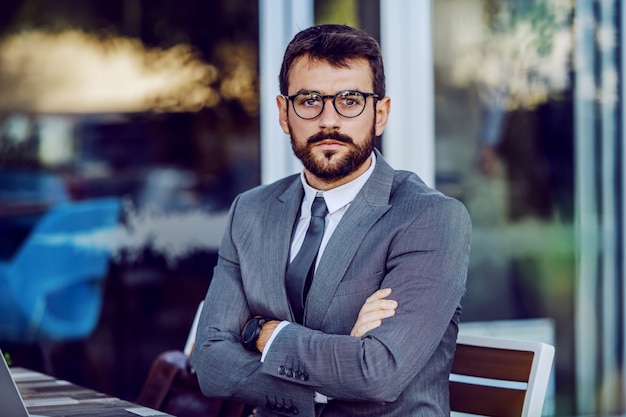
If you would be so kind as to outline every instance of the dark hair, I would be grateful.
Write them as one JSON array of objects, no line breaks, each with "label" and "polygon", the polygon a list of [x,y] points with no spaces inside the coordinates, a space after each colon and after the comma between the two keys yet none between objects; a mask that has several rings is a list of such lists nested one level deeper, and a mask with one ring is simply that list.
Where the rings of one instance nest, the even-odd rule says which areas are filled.
[{"label": "dark hair", "polygon": [[280,94],[288,95],[288,79],[291,68],[296,59],[306,55],[311,59],[328,62],[331,66],[342,67],[349,67],[349,61],[361,58],[368,60],[372,72],[374,93],[381,97],[385,97],[385,80],[382,56],[378,42],[362,30],[343,25],[327,24],[310,27],[296,34],[286,48],[279,76],[279,82]]}]

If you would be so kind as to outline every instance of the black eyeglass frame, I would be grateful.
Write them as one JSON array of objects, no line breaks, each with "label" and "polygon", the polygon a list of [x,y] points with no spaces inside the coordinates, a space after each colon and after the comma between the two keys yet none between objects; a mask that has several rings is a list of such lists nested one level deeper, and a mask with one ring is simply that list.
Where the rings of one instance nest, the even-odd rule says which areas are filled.
[{"label": "black eyeglass frame", "polygon": [[[330,94],[324,95],[309,91],[301,92],[288,96],[282,96],[291,102],[295,114],[303,120],[313,120],[320,116],[324,111],[326,100],[331,99],[335,110],[339,115],[345,118],[355,118],[361,115],[367,106],[366,104],[369,97],[373,97],[375,102],[379,97],[376,93],[363,92],[356,90],[344,90],[338,92],[335,94]],[[316,116],[308,118],[302,117],[297,111],[295,107],[295,100],[299,95],[314,94],[322,99],[322,104],[320,112]],[[353,116],[346,116],[339,111],[336,104],[336,98],[345,93],[356,93],[364,97],[364,104],[360,112]]]}]

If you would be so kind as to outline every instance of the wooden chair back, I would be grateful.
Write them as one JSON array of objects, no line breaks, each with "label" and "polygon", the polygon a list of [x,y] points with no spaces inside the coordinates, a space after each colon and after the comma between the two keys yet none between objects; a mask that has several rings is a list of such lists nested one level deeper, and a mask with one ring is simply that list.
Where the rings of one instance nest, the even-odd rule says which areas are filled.
[{"label": "wooden chair back", "polygon": [[450,403],[452,411],[476,415],[494,417],[541,417],[555,352],[554,347],[546,343],[530,341],[477,336],[459,335],[450,380]]},{"label": "wooden chair back", "polygon": [[190,357],[193,351],[198,322],[203,306],[202,301],[197,309],[184,349],[164,352],[155,359],[136,403],[180,417],[242,417],[245,412],[245,404],[232,400],[205,397],[201,391],[196,374],[190,363]]}]

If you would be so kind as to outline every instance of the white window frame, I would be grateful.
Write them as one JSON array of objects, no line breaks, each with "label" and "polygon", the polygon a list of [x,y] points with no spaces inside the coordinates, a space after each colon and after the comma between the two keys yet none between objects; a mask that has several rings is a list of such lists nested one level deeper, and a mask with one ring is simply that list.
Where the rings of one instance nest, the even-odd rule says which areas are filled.
[{"label": "white window frame", "polygon": [[[435,157],[433,69],[431,22],[431,1],[381,0],[381,44],[385,65],[388,95],[392,98],[392,109],[389,123],[383,137],[383,148],[385,157],[395,169],[405,169],[418,173],[427,184],[435,186]],[[266,184],[301,170],[301,163],[293,156],[288,137],[283,133],[279,125],[275,98],[278,93],[278,76],[285,47],[296,33],[314,23],[314,0],[259,0],[260,28],[260,64],[261,182]]]},{"label": "white window frame", "polygon": [[284,52],[288,43],[297,32],[313,24],[314,9],[313,0],[259,0],[259,21],[260,99],[260,125],[261,181],[264,184],[270,183],[286,176],[300,171],[302,166],[292,153],[289,137],[283,132],[279,124],[276,97],[279,93],[278,78]]}]

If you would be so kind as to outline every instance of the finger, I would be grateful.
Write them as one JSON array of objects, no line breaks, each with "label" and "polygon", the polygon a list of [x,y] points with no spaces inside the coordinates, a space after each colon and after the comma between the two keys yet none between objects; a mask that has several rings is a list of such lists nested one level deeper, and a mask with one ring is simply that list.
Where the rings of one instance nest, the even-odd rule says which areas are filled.
[{"label": "finger", "polygon": [[369,331],[379,327],[382,323],[382,319],[389,317],[395,314],[395,310],[398,305],[397,301],[385,299],[392,293],[391,288],[384,288],[376,291],[369,297],[366,300],[360,310],[356,321],[350,333],[353,336],[360,337]]},{"label": "finger", "polygon": [[351,335],[352,336],[360,338],[366,334],[368,332],[378,327],[382,324],[382,320],[377,321],[379,322],[373,322],[371,321],[363,324],[359,326],[359,327],[352,330]]},{"label": "finger", "polygon": [[378,310],[359,316],[350,334],[353,336],[360,337],[372,330],[378,327],[382,324],[383,319],[390,317],[395,315],[395,309],[390,309],[388,310]]},{"label": "finger", "polygon": [[357,319],[357,323],[361,324],[372,321],[377,321],[395,315],[395,309],[378,309],[376,310],[362,315]]},{"label": "finger", "polygon": [[351,331],[351,335],[357,337],[362,337],[370,331],[375,329],[381,326],[384,318],[392,316],[395,312],[391,311],[384,317],[380,319],[376,319],[370,320],[357,324],[353,330]]},{"label": "finger", "polygon": [[387,298],[391,293],[391,288],[386,288],[377,291],[370,296],[366,300],[362,307],[362,311],[364,308],[368,311],[377,308],[381,308],[382,305],[384,309],[385,308],[394,308],[386,303]]},{"label": "finger", "polygon": [[371,295],[371,296],[366,299],[365,303],[385,298],[390,295],[392,291],[391,288],[384,288],[378,290]]},{"label": "finger", "polygon": [[380,310],[385,310],[396,309],[398,305],[397,301],[384,299],[374,300],[375,301],[366,302],[361,308],[359,312],[359,316],[375,311]]}]

